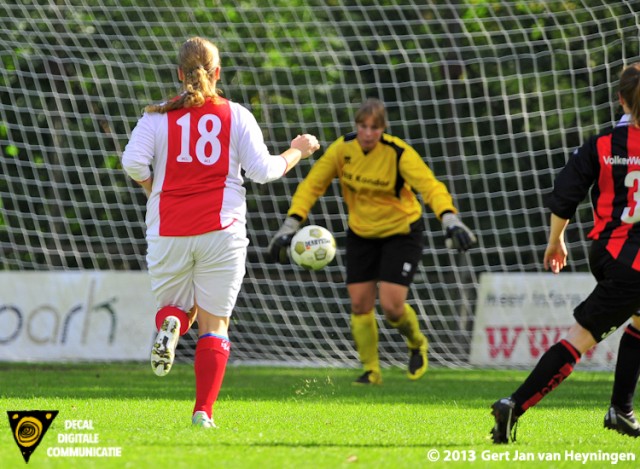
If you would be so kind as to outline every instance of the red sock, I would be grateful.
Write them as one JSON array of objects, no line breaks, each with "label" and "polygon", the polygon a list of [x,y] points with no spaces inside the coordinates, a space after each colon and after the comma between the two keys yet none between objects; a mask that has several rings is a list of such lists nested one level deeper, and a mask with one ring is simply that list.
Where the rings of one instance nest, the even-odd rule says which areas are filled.
[{"label": "red sock", "polygon": [[173,316],[177,317],[180,321],[181,325],[180,335],[184,335],[189,329],[189,318],[186,312],[174,306],[166,306],[157,311],[155,320],[156,324],[156,329],[159,330],[167,316]]},{"label": "red sock", "polygon": [[196,346],[194,366],[196,381],[196,399],[194,411],[205,411],[210,418],[212,417],[212,409],[221,388],[230,351],[230,342],[225,338],[211,334],[205,334],[199,338]]}]

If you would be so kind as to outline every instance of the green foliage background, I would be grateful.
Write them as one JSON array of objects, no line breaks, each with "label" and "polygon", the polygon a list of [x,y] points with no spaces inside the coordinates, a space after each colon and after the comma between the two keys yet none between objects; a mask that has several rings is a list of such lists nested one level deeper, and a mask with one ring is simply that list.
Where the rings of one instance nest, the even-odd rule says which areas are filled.
[{"label": "green foliage background", "polygon": [[[477,233],[480,244],[465,257],[446,252],[439,223],[428,209],[424,266],[411,294],[430,317],[435,350],[467,349],[476,286],[482,272],[540,272],[549,216],[543,202],[569,151],[591,135],[612,125],[621,113],[615,98],[615,82],[623,66],[639,58],[638,2],[595,0],[547,1],[271,0],[267,1],[169,0],[5,0],[0,6],[0,268],[6,270],[145,269],[144,194],[123,174],[119,158],[144,105],[171,97],[178,91],[175,50],[183,40],[195,34],[212,39],[221,48],[223,72],[221,84],[225,96],[250,108],[263,128],[266,144],[273,153],[282,152],[300,131],[317,134],[324,147],[353,128],[354,109],[369,95],[385,100],[390,124],[388,131],[412,144],[451,191],[464,221]],[[328,311],[347,311],[339,251],[336,264],[315,275],[268,264],[263,250],[279,226],[297,184],[313,163],[313,158],[296,167],[285,179],[262,187],[247,181],[249,247],[248,274],[237,310],[260,325],[258,329],[242,320],[235,326],[250,351],[264,347],[264,332],[273,337],[270,347],[295,347],[327,341],[333,330],[349,330],[344,315],[335,320]],[[568,231],[571,262],[566,271],[586,271],[591,209],[585,200]],[[347,220],[335,182],[310,216],[310,222],[329,227],[341,247]],[[301,300],[309,316],[274,316],[275,312],[299,311]],[[291,333],[299,327],[306,332],[300,338]]]},{"label": "green foliage background", "polygon": [[[471,211],[486,250],[474,259],[490,268],[519,270],[535,264],[538,246],[544,242],[545,213],[536,212],[567,152],[589,134],[610,124],[618,112],[611,87],[622,65],[638,57],[637,16],[635,2],[573,1],[537,2],[521,1],[481,2],[473,0],[427,3],[403,1],[366,2],[349,0],[315,1],[225,2],[102,1],[95,5],[82,1],[5,1],[0,9],[0,36],[2,68],[0,75],[0,138],[1,196],[0,241],[3,269],[100,268],[144,268],[140,200],[120,173],[119,156],[142,107],[176,92],[175,49],[186,36],[199,34],[214,40],[221,46],[224,70],[222,86],[228,97],[249,106],[264,127],[269,147],[278,152],[298,130],[316,133],[325,144],[351,129],[354,109],[366,96],[378,96],[387,103],[391,125],[390,130],[414,144],[439,176],[450,185],[463,212]],[[250,191],[273,190],[278,215],[285,209],[290,188],[275,186],[272,190],[250,187]],[[254,228],[258,236],[275,228],[276,220],[266,226],[259,222]],[[584,268],[584,250],[577,248],[577,268]],[[571,240],[582,241],[579,225]]]}]

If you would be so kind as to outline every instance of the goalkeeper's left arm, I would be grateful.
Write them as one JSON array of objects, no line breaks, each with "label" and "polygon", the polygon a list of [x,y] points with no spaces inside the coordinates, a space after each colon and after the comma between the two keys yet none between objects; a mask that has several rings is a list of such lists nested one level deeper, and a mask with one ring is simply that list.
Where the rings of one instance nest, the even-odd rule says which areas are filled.
[{"label": "goalkeeper's left arm", "polygon": [[457,215],[451,212],[446,212],[441,215],[442,224],[445,234],[445,244],[450,249],[455,249],[461,252],[467,251],[470,248],[477,243],[477,238],[469,228],[461,221]]},{"label": "goalkeeper's left arm", "polygon": [[431,170],[413,148],[407,147],[404,152],[400,161],[400,170],[409,184],[420,193],[424,201],[440,219],[445,235],[445,243],[448,248],[464,252],[477,242],[477,238],[473,233],[459,218],[451,196],[445,184],[438,180]]}]

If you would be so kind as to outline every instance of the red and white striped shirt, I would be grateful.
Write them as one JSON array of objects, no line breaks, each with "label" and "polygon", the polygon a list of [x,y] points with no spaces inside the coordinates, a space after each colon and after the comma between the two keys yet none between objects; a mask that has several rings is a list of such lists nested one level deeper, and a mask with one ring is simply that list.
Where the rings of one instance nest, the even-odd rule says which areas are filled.
[{"label": "red and white striped shirt", "polygon": [[208,98],[204,106],[179,109],[163,113],[145,113],[139,120],[123,153],[122,164],[128,175],[136,181],[144,181],[151,177],[151,166],[153,170],[152,191],[148,200],[146,218],[147,236],[192,236],[223,229],[235,222],[246,223],[246,204],[241,169],[245,170],[245,176],[258,183],[265,183],[279,178],[285,174],[287,167],[286,159],[270,154],[264,142],[262,132],[253,115],[239,104],[218,97],[214,100]]}]

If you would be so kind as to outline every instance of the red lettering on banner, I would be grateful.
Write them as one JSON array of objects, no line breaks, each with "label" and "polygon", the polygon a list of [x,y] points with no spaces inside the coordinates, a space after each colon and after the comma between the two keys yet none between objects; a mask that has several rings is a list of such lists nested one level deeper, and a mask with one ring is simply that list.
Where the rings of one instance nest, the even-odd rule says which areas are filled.
[{"label": "red lettering on banner", "polygon": [[[501,354],[508,359],[512,354],[519,337],[524,329],[523,327],[502,327],[496,328],[487,326],[486,331],[489,347],[489,354],[491,358],[495,358]],[[495,337],[499,334],[499,338]]]},{"label": "red lettering on banner", "polygon": [[[596,344],[590,349],[582,355],[582,358],[585,359],[589,359],[592,357],[596,350],[598,345]],[[608,361],[612,361],[612,354],[610,353],[607,354],[607,359]]]},{"label": "red lettering on banner", "polygon": [[[485,330],[488,342],[489,350],[489,357],[495,358],[501,355],[506,359],[510,359],[514,351],[523,332],[524,331],[528,341],[529,353],[530,358],[537,359],[549,349],[553,345],[565,337],[569,327],[548,326],[544,327],[503,326],[501,327],[486,327]],[[585,359],[590,359],[596,351],[597,345],[582,355]],[[610,362],[613,358],[613,353],[608,353],[607,358]]]},{"label": "red lettering on banner", "polygon": [[568,327],[528,327],[528,334],[529,348],[531,357],[536,358],[540,356],[561,339],[569,329]]}]

